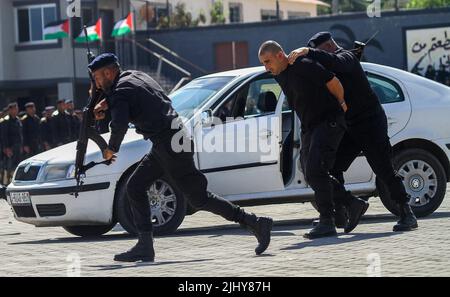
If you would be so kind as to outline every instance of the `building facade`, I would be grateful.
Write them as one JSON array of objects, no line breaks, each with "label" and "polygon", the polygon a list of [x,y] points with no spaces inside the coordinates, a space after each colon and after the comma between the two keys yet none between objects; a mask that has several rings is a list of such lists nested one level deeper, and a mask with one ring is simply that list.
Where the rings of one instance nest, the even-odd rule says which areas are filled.
[{"label": "building facade", "polygon": [[[78,35],[81,31],[81,24],[89,24],[102,16],[105,35],[109,36],[115,21],[125,16],[129,10],[129,4],[125,5],[128,1],[110,1],[106,0],[92,1],[84,0],[80,2],[80,17],[71,18],[71,32],[69,38],[57,40],[43,40],[43,28],[47,23],[57,20],[68,19],[67,7],[71,4],[64,0],[1,0],[0,5],[0,108],[13,101],[17,101],[21,110],[26,102],[34,100],[39,111],[48,105],[54,105],[58,98],[73,99],[77,107],[83,106],[86,101],[88,84],[86,49],[83,44],[75,44],[72,40],[72,35]],[[95,53],[100,50],[114,49],[116,41],[109,39],[102,43],[91,43],[92,48]]]},{"label": "building facade", "polygon": [[[247,23],[273,20],[277,20],[277,2],[278,6],[279,18],[282,20],[293,19],[317,16],[317,6],[330,6],[319,0],[228,0],[221,0],[226,24],[233,23]],[[143,30],[157,26],[159,18],[167,15],[167,8],[172,14],[178,3],[185,3],[186,12],[191,12],[193,19],[197,19],[202,12],[206,18],[206,22],[199,25],[204,26],[211,25],[211,19],[210,12],[216,0],[131,0],[131,6],[136,11],[137,17],[137,26],[138,30]]]}]

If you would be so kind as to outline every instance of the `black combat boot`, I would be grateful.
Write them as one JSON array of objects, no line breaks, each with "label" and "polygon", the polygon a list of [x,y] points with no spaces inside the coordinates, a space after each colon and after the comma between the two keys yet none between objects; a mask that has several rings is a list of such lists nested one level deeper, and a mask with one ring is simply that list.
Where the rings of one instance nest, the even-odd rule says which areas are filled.
[{"label": "black combat boot", "polygon": [[328,218],[322,217],[320,217],[318,224],[311,230],[303,236],[304,238],[313,239],[322,237],[333,236],[337,235],[336,229],[335,226],[335,221],[333,217]]},{"label": "black combat boot", "polygon": [[349,218],[347,226],[343,229],[345,233],[350,233],[358,224],[362,216],[367,210],[370,204],[362,199],[354,197],[353,201],[351,203],[347,208],[349,214]]},{"label": "black combat boot", "polygon": [[349,217],[347,210],[343,205],[335,205],[335,224],[336,228],[346,228],[348,223]]},{"label": "black combat boot", "polygon": [[[335,205],[335,214],[334,212],[335,224],[336,228],[346,228],[348,224],[349,217],[348,214],[347,209],[345,206],[341,205]],[[313,219],[312,226],[314,227],[318,225],[320,221],[319,219],[315,219],[314,221]]]},{"label": "black combat boot", "polygon": [[144,232],[138,234],[138,241],[136,245],[128,251],[120,254],[115,255],[114,260],[124,262],[134,262],[138,261],[149,262],[153,262],[154,260],[155,254],[153,246],[153,237],[152,232]]},{"label": "black combat boot", "polygon": [[241,210],[239,220],[239,224],[254,234],[258,241],[258,245],[255,249],[256,255],[260,255],[266,250],[270,243],[272,226],[274,221],[268,217],[258,217],[254,214],[249,214]]},{"label": "black combat boot", "polygon": [[418,228],[418,225],[417,220],[408,202],[403,203],[405,204],[399,204],[399,213],[400,219],[397,223],[393,228],[393,231],[411,231],[414,229]]}]

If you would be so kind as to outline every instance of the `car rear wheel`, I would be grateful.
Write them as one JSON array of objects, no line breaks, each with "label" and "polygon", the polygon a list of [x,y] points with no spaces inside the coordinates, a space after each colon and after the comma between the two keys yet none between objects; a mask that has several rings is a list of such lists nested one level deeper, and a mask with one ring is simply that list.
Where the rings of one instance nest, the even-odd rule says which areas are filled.
[{"label": "car rear wheel", "polygon": [[[173,184],[169,178],[163,177],[147,187],[146,194],[150,204],[153,227],[153,233],[156,235],[161,235],[170,234],[176,231],[183,221],[186,214],[186,202],[182,194]],[[122,182],[116,195],[115,213],[120,224],[129,234],[138,234],[134,224],[126,190],[126,182]],[[128,181],[127,177],[124,181]]]},{"label": "car rear wheel", "polygon": [[[419,149],[409,149],[400,152],[393,158],[394,168],[402,178],[407,192],[411,197],[409,203],[413,211],[417,217],[424,217],[433,213],[441,204],[445,196],[447,180],[444,168],[435,156],[425,150]],[[398,215],[398,211],[396,203],[392,200],[386,186],[377,179],[377,186],[382,203],[391,213]]]},{"label": "car rear wheel", "polygon": [[91,225],[69,226],[64,226],[63,228],[68,232],[74,235],[82,237],[94,237],[102,235],[110,231],[116,224],[116,222],[106,225]]}]

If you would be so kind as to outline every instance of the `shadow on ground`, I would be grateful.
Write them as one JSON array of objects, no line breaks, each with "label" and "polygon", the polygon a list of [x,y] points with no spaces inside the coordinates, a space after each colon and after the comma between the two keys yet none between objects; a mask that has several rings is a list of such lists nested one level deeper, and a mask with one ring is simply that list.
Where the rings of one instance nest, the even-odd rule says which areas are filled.
[{"label": "shadow on ground", "polygon": [[[175,237],[208,236],[212,238],[223,236],[235,236],[237,235],[248,236],[249,232],[243,229],[237,224],[226,224],[206,227],[192,228],[182,228],[172,235],[159,236],[168,238]],[[105,235],[90,238],[72,237],[64,237],[40,240],[8,243],[11,245],[39,244],[83,243],[128,240],[134,240],[135,236],[119,231],[114,231]],[[292,220],[279,220],[274,223],[274,227],[272,233],[272,237],[283,236],[299,236],[294,232],[299,230],[310,229],[313,219],[296,219]],[[357,233],[345,234],[345,236],[352,236],[342,238],[338,237],[334,239],[328,244],[337,244],[380,237],[391,236],[400,233],[389,232],[376,234],[372,233]],[[362,218],[361,224],[371,224],[391,222],[394,224],[397,220],[395,216],[388,214],[380,215],[367,215]],[[450,212],[437,212],[429,216],[420,220],[430,220],[444,218],[450,218]],[[317,243],[309,242],[302,242],[300,246],[292,247],[295,248],[302,248],[306,246],[313,246],[313,244],[318,244],[322,245],[327,244],[325,239],[319,239]],[[419,231],[420,229],[420,221],[419,222]]]},{"label": "shadow on ground", "polygon": [[164,265],[176,264],[193,263],[211,261],[215,259],[194,259],[196,260],[174,261],[147,262],[127,263],[120,264],[100,265],[88,265],[87,267],[98,269],[100,271],[108,271],[113,270],[130,269],[135,268],[150,267]]}]

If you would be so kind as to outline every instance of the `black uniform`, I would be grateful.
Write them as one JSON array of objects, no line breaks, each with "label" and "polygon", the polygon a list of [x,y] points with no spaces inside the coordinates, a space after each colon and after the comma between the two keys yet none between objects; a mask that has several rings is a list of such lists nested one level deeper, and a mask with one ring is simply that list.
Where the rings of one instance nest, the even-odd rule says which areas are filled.
[{"label": "black uniform", "polygon": [[43,117],[40,121],[40,131],[41,135],[42,143],[46,143],[51,147],[49,148],[53,147],[53,136],[51,124],[51,118]]},{"label": "black uniform", "polygon": [[341,183],[335,183],[335,202],[349,206],[352,197],[345,192],[343,172],[347,170],[362,150],[368,162],[376,175],[388,188],[392,198],[400,204],[404,204],[408,199],[404,186],[400,177],[395,173],[392,162],[392,149],[388,135],[388,128],[386,115],[376,95],[370,86],[368,79],[357,57],[349,51],[340,48],[334,53],[330,53],[316,49],[309,49],[308,56],[322,64],[327,69],[334,72],[341,82],[345,91],[345,98],[348,108],[345,116],[348,127],[347,131],[339,147],[334,168],[331,174]]},{"label": "black uniform", "polygon": [[306,180],[314,191],[321,218],[334,218],[334,209],[332,195],[333,190],[329,170],[333,167],[336,151],[345,130],[344,112],[335,98],[327,91],[326,84],[335,76],[318,63],[306,58],[299,59],[292,65],[275,77],[287,97],[289,104],[296,112],[301,121],[301,139],[302,143],[301,152],[301,163]]},{"label": "black uniform", "polygon": [[71,116],[66,112],[55,111],[52,116],[51,119],[52,136],[55,146],[59,146],[68,143],[72,140],[72,123]]},{"label": "black uniform", "polygon": [[22,156],[21,157],[23,141],[22,134],[22,123],[18,117],[13,118],[9,115],[4,118],[2,125],[2,135],[3,149],[8,148],[12,150],[12,156],[10,157],[5,156],[5,166],[10,178],[17,165],[20,163]]},{"label": "black uniform", "polygon": [[26,157],[32,156],[40,152],[41,148],[40,125],[40,119],[36,115],[32,116],[26,115],[21,119],[23,128],[23,146],[28,146],[30,149],[30,153]]},{"label": "black uniform", "polygon": [[[136,71],[122,71],[106,97],[112,119],[111,124],[111,136],[109,142],[109,149],[118,153],[122,141],[127,130],[129,121],[134,124],[137,132],[143,135],[145,139],[150,139],[153,144],[151,151],[142,159],[128,181],[127,190],[135,224],[139,233],[152,232],[152,225],[149,201],[146,191],[156,180],[164,175],[169,175],[193,207],[197,209],[206,210],[222,216],[228,220],[243,223],[248,222],[249,217],[243,210],[222,198],[207,191],[207,178],[195,167],[193,149],[189,151],[174,152],[171,144],[172,136],[183,131],[181,127],[172,130],[171,126],[173,121],[179,121],[178,115],[172,107],[171,102],[162,89],[151,77],[142,72]],[[193,141],[189,138],[183,138],[190,142],[188,147],[193,148]]]},{"label": "black uniform", "polygon": [[80,126],[81,128],[81,123],[78,117],[74,114],[68,114],[70,120],[71,132],[71,141],[75,141],[78,140],[79,136]]}]

